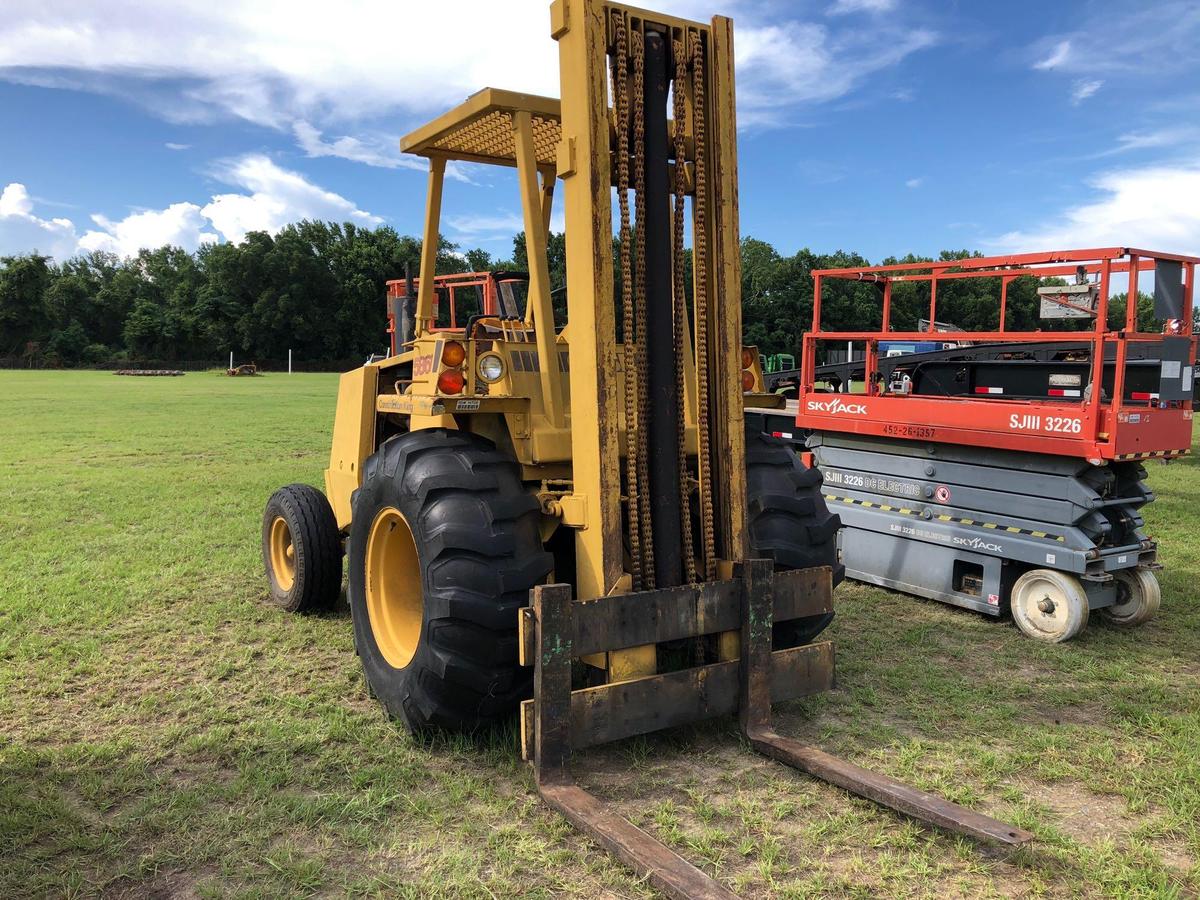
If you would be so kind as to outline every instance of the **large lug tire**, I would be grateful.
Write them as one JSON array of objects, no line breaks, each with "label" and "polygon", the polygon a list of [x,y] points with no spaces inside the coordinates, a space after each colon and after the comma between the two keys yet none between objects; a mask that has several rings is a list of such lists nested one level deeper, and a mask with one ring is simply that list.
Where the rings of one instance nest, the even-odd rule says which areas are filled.
[{"label": "large lug tire", "polygon": [[357,649],[369,689],[389,714],[415,733],[432,729],[470,732],[508,717],[531,691],[531,670],[518,665],[518,609],[527,605],[529,589],[545,580],[552,567],[552,556],[544,550],[539,533],[539,504],[522,486],[518,464],[487,440],[469,433],[434,428],[390,438],[364,465],[362,485],[352,497],[348,589]]},{"label": "large lug tire", "polygon": [[1153,618],[1159,610],[1161,603],[1161,589],[1158,581],[1151,569],[1122,569],[1114,573],[1117,584],[1117,601],[1114,605],[1102,608],[1100,612],[1104,620],[1117,627],[1130,628],[1143,624]]},{"label": "large lug tire", "polygon": [[[747,524],[751,557],[772,559],[777,571],[824,566],[831,567],[835,587],[844,578],[844,567],[838,562],[837,533],[841,525],[840,518],[829,511],[821,491],[822,477],[818,470],[805,467],[794,450],[784,441],[750,427],[746,434]],[[775,624],[774,645],[778,650],[810,643],[829,625],[835,615],[831,612]]]},{"label": "large lug tire", "polygon": [[1023,633],[1032,638],[1051,643],[1064,642],[1078,635],[1086,628],[1089,617],[1089,605],[1087,595],[1079,579],[1072,575],[1057,570],[1033,569],[1020,576],[1013,585],[1010,595],[1010,607],[1014,621]]},{"label": "large lug tire", "polygon": [[269,585],[269,599],[273,605],[290,612],[308,612],[330,609],[340,596],[342,577],[342,545],[334,514],[327,499],[319,490],[305,484],[292,484],[278,490],[269,499],[264,512],[262,528],[262,554]]}]

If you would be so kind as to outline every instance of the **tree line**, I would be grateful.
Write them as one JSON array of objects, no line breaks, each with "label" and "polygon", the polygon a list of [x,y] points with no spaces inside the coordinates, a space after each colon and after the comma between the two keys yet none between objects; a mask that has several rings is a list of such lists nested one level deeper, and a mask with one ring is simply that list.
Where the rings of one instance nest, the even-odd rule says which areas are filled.
[{"label": "tree line", "polygon": [[[384,226],[368,230],[351,224],[303,221],[271,234],[255,231],[239,243],[205,244],[193,254],[169,245],[124,259],[99,251],[58,262],[37,254],[0,257],[0,363],[12,366],[103,366],[144,361],[219,361],[233,351],[238,360],[283,361],[290,350],[309,367],[343,367],[385,346],[385,282],[402,276],[407,263],[416,271],[422,241]],[[747,236],[741,243],[744,340],[764,353],[799,353],[801,336],[812,325],[813,270],[869,265],[862,255],[841,251],[823,255],[807,249],[785,256],[768,243]],[[938,318],[968,330],[996,329],[998,321],[999,278],[949,280],[938,287]],[[823,323],[828,329],[863,330],[880,327],[881,311],[879,290],[869,283],[829,281],[823,290]],[[437,255],[439,273],[527,268],[524,234],[517,234],[509,259],[495,258],[483,249],[463,249],[442,238]],[[911,331],[928,312],[929,285],[903,282],[894,286],[891,317],[894,329]],[[1041,326],[1035,278],[1019,278],[1009,288],[1007,328],[1034,331]],[[548,241],[551,285],[565,282],[565,237],[559,232]],[[1138,315],[1147,330],[1157,330],[1150,297],[1142,296]],[[1111,321],[1123,320],[1125,299],[1121,294],[1110,301]],[[981,254],[960,250],[940,253],[941,260],[957,260]],[[882,259],[882,264],[929,262],[923,257]],[[565,294],[554,292],[556,311],[565,312]]]}]

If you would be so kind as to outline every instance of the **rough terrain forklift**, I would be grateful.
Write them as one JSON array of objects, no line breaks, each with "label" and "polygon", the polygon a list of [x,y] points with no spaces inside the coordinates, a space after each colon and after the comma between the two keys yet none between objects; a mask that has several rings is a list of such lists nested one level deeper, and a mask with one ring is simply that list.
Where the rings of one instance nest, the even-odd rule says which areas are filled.
[{"label": "rough terrain forklift", "polygon": [[[815,640],[832,618],[831,591],[843,573],[835,552],[838,523],[822,498],[820,479],[786,444],[744,426],[743,391],[762,379],[756,350],[741,347],[732,29],[728,18],[701,24],[597,0],[559,0],[551,8],[552,36],[559,41],[562,100],[487,89],[402,140],[402,150],[429,159],[430,172],[420,279],[395,300],[396,354],[341,376],[325,496],[309,486],[287,486],[272,496],[263,519],[263,547],[272,596],[283,608],[305,610],[330,605],[338,594],[344,544],[355,641],[371,693],[409,729],[476,730],[521,711],[522,750],[548,803],[672,896],[728,897],[725,889],[571,782],[570,750],[733,712],[752,745],[763,753],[925,821],[980,838],[1016,845],[1031,835],[780,736],[770,728],[770,703],[829,689],[833,680],[833,645]],[[525,309],[485,311],[448,330],[435,324],[435,266],[444,172],[451,160],[516,167],[530,264]],[[556,181],[564,185],[567,244],[566,322],[554,321],[545,247]],[[692,283],[685,284],[685,235],[691,233]]]}]

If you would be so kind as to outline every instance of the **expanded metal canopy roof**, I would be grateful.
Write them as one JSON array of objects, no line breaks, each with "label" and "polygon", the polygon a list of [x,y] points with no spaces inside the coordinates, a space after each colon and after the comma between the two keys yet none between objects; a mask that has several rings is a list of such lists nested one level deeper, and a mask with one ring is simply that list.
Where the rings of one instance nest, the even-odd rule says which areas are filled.
[{"label": "expanded metal canopy roof", "polygon": [[519,111],[528,111],[531,116],[535,153],[539,165],[554,165],[557,146],[561,138],[560,103],[557,99],[490,88],[486,88],[473,95],[462,104],[402,138],[400,144],[402,151],[428,157],[439,156],[448,159],[514,166],[516,162],[513,128],[513,115]]}]

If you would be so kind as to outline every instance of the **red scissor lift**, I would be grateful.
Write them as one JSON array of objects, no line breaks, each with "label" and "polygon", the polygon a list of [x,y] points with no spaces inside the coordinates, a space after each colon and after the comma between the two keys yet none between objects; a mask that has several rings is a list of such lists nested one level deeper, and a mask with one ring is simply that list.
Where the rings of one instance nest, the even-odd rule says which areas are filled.
[{"label": "red scissor lift", "polygon": [[[804,338],[796,424],[825,476],[827,499],[843,514],[843,558],[850,576],[997,615],[1010,609],[1023,631],[1045,640],[1065,640],[1083,630],[1090,610],[1100,609],[1116,624],[1136,625],[1152,616],[1159,603],[1155,544],[1143,534],[1139,508],[1154,498],[1143,483],[1145,458],[1173,459],[1191,452],[1194,357],[1192,314],[1197,258],[1125,247],[815,271],[813,328]],[[954,281],[985,278],[998,285],[998,331],[957,331],[938,326],[938,293]],[[821,326],[822,294],[833,280],[876,284],[883,310],[880,329],[834,332]],[[1011,284],[1029,275],[1037,278],[1043,314],[1091,327],[1013,331],[1006,328]],[[863,393],[831,393],[819,387],[815,369],[824,347],[863,349],[865,382]],[[1156,315],[1166,321],[1160,333],[1137,332],[1137,303],[1128,303],[1122,327],[1108,328],[1109,297],[1116,279],[1128,281],[1128,296],[1135,297],[1153,275]],[[880,347],[932,339],[964,347],[962,355],[924,369],[886,360],[893,377],[880,379]],[[904,283],[928,285],[927,331],[892,331],[892,287]],[[1061,359],[1022,360],[1022,349],[1070,341],[1076,348]],[[972,361],[969,345],[987,345],[993,350],[987,362]],[[1000,362],[994,352],[997,342],[1012,346]]]}]

